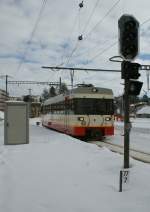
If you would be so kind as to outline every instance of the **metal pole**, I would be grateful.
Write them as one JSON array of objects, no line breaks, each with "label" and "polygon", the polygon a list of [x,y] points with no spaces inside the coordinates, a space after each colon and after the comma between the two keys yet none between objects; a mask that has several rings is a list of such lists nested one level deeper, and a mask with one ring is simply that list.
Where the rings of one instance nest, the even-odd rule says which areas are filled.
[{"label": "metal pole", "polygon": [[120,171],[120,175],[119,186],[119,192],[122,192],[122,171]]},{"label": "metal pole", "polygon": [[129,93],[128,95],[129,87],[129,79],[125,79],[125,85],[124,100],[124,168],[129,168],[129,141],[130,137],[129,136],[130,132],[130,128],[129,113]]},{"label": "metal pole", "polygon": [[149,71],[148,69],[146,73],[147,77],[147,91],[149,91]]},{"label": "metal pole", "polygon": [[81,68],[67,67],[62,67],[48,66],[42,66],[43,69],[50,69],[55,70],[53,69],[59,70],[63,69],[64,70],[68,70],[69,71],[70,70],[74,71],[78,70],[79,71],[93,71],[100,72],[98,71],[107,72],[120,72],[120,70],[115,70],[109,69],[111,70],[107,69],[99,69],[85,68]]},{"label": "metal pole", "polygon": [[7,95],[8,91],[8,75],[6,75],[6,95],[9,96]]},{"label": "metal pole", "polygon": [[31,88],[27,89],[29,90],[29,100],[28,104],[29,110],[29,118],[32,117],[32,111],[31,104],[32,106],[31,96],[32,94],[31,93],[32,89]]},{"label": "metal pole", "polygon": [[31,93],[32,89],[31,88],[27,89],[29,90],[29,94],[31,97]]},{"label": "metal pole", "polygon": [[61,76],[59,79],[59,92],[61,92]]},{"label": "metal pole", "polygon": [[70,70],[71,82],[71,86],[73,90],[73,86],[74,74],[74,70]]},{"label": "metal pole", "polygon": [[59,82],[60,84],[60,88],[61,86],[61,76]]}]

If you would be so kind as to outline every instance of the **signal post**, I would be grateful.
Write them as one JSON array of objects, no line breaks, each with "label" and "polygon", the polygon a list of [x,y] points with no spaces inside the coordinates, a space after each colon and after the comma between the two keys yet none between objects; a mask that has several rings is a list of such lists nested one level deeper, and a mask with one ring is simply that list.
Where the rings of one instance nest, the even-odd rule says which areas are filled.
[{"label": "signal post", "polygon": [[130,135],[131,125],[129,115],[129,109],[130,111],[129,102],[129,96],[132,95],[139,95],[141,88],[143,83],[135,80],[139,78],[140,74],[139,73],[140,64],[130,62],[137,56],[138,52],[139,32],[139,23],[133,16],[129,15],[122,15],[118,22],[119,32],[119,50],[121,57],[122,55],[123,60],[121,64],[121,78],[124,79],[124,168],[129,168],[129,155]]}]

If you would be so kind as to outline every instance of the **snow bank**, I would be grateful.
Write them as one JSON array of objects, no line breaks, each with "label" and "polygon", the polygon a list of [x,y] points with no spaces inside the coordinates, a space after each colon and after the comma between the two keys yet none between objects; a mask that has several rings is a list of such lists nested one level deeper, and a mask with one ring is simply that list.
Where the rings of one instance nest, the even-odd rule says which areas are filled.
[{"label": "snow bank", "polygon": [[0,211],[5,212],[51,212],[100,212],[98,211],[107,212],[148,212],[150,208],[149,200],[150,198],[150,186],[149,182],[150,176],[150,166],[131,160],[132,165],[130,179],[130,183],[123,193],[118,193],[119,185],[119,172],[122,167],[123,157],[118,154],[115,154],[104,148],[102,149],[95,145],[86,143],[65,135],[44,128],[40,126],[36,126],[35,122],[31,120],[30,131],[30,142],[28,145],[8,146],[3,146],[3,137],[1,137],[3,130],[2,126],[0,126],[0,206]]}]

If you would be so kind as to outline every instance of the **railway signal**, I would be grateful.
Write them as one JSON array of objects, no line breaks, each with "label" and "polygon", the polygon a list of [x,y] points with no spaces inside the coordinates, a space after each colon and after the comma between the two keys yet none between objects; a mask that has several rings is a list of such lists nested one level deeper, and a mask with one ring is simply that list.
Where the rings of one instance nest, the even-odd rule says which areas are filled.
[{"label": "railway signal", "polygon": [[129,87],[128,94],[131,95],[135,96],[139,95],[143,84],[143,82],[132,80],[130,80],[129,83]]},{"label": "railway signal", "polygon": [[30,102],[31,100],[31,96],[29,95],[27,95],[23,97],[23,101],[26,102]]},{"label": "railway signal", "polygon": [[127,91],[128,95],[135,95],[135,96],[140,94],[140,93],[143,83],[139,81],[136,81],[136,79],[138,79],[140,77],[139,70],[141,66],[140,64],[136,63],[132,63],[128,61],[123,61],[121,64],[121,78],[127,80],[129,80],[129,84],[128,89]]},{"label": "railway signal", "polygon": [[121,70],[122,70],[121,74],[121,78],[124,79],[138,79],[140,76],[139,72],[140,64],[136,63],[132,63],[128,61],[123,61],[121,64]]},{"label": "railway signal", "polygon": [[138,53],[139,33],[139,23],[133,16],[129,15],[122,15],[118,22],[119,30],[119,50],[122,57],[126,60],[132,60],[136,57]]},{"label": "railway signal", "polygon": [[131,126],[130,122],[129,113],[129,95],[138,95],[140,91],[143,83],[135,80],[139,78],[140,74],[139,73],[140,64],[136,63],[130,62],[131,61],[137,56],[139,48],[139,23],[133,16],[129,15],[122,15],[118,22],[119,36],[119,51],[124,61],[121,64],[121,78],[124,79],[124,109],[125,107],[124,116],[124,168],[129,168],[129,143]]}]

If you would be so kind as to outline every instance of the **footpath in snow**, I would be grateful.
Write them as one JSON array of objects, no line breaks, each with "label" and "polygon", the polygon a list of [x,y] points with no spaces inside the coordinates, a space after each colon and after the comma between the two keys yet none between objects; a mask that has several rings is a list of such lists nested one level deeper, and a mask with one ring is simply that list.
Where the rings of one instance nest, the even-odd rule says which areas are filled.
[{"label": "footpath in snow", "polygon": [[123,156],[111,152],[104,148],[100,148],[93,144],[82,142],[69,136],[52,131],[41,126],[36,126],[35,122],[33,119],[30,125],[30,143],[26,145],[8,146],[3,146],[3,121],[0,122],[0,212],[86,212],[150,212],[150,185],[149,181],[150,177],[150,165],[135,161],[131,159],[130,180],[128,185],[122,193],[118,192],[119,186],[119,172],[122,167],[123,161]]}]

